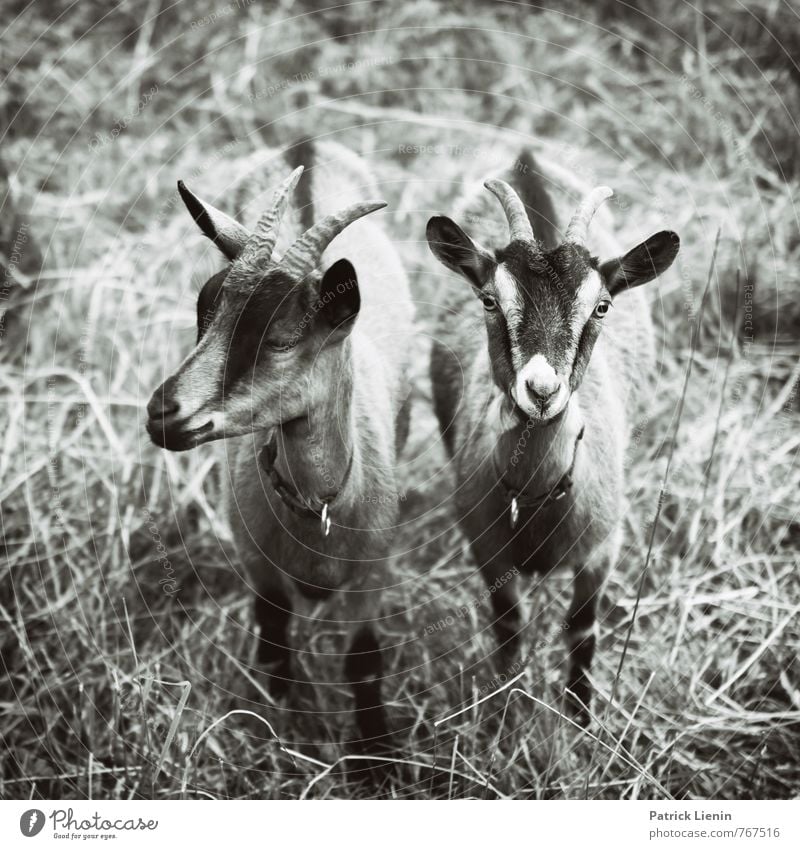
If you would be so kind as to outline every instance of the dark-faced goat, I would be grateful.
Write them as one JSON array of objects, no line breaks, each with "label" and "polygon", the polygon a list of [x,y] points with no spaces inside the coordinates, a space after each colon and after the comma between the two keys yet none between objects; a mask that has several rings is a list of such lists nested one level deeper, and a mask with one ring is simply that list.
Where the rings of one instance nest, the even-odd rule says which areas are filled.
[{"label": "dark-faced goat", "polygon": [[[372,623],[380,614],[376,590],[388,565],[398,509],[396,459],[407,432],[407,361],[413,316],[406,276],[395,250],[380,227],[363,217],[386,205],[363,198],[363,165],[331,148],[307,144],[304,150],[334,157],[315,166],[298,191],[295,211],[289,205],[304,168],[298,166],[280,186],[252,232],[179,184],[180,194],[195,221],[225,256],[226,266],[206,282],[198,298],[198,343],[173,375],[155,391],[148,406],[148,430],[155,444],[172,451],[186,450],[214,440],[226,439],[229,517],[238,554],[255,589],[255,619],[260,629],[257,655],[275,695],[294,679],[288,626],[299,596],[317,600],[341,592],[352,629],[344,668],[355,697],[357,727],[364,743],[386,744],[389,734],[381,690],[383,667],[379,642]],[[275,249],[282,220],[296,231],[282,255]],[[355,195],[356,201],[342,210],[338,205]]]},{"label": "dark-faced goat", "polygon": [[[472,224],[473,239],[448,217],[434,217],[428,222],[427,239],[436,258],[470,285],[448,286],[431,360],[435,407],[444,439],[455,465],[457,515],[488,585],[498,588],[491,594],[495,629],[505,662],[519,661],[520,623],[517,581],[497,582],[513,566],[524,574],[545,573],[561,565],[574,569],[574,594],[564,627],[570,657],[567,704],[581,722],[588,722],[591,688],[587,677],[595,647],[596,604],[605,574],[618,555],[624,491],[624,462],[633,415],[654,360],[653,330],[646,300],[639,287],[669,268],[678,253],[679,239],[674,232],[659,232],[621,256],[607,227],[589,240],[590,221],[612,191],[602,186],[587,192],[561,238],[557,229],[555,208],[532,156],[525,152],[506,180],[490,179],[483,190],[464,200],[459,217]],[[497,199],[504,211],[510,233],[508,242],[497,244]]]}]

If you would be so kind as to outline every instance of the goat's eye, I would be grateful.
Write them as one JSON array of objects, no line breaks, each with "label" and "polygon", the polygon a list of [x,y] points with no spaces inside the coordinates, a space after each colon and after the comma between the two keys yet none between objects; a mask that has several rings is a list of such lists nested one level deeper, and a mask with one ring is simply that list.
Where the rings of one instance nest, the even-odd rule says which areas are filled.
[{"label": "goat's eye", "polygon": [[496,302],[493,297],[487,296],[482,296],[481,300],[486,311],[494,311],[496,308]]},{"label": "goat's eye", "polygon": [[611,305],[609,301],[602,301],[595,306],[594,315],[599,318],[602,318],[606,316],[608,312]]},{"label": "goat's eye", "polygon": [[285,342],[269,342],[265,345],[270,351],[278,353],[284,353],[292,350],[297,346],[297,341],[293,340]]}]

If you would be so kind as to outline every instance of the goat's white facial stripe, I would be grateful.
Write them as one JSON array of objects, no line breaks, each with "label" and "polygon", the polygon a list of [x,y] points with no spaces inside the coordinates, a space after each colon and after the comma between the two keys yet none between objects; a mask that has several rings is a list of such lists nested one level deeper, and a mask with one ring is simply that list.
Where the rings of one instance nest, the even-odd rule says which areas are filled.
[{"label": "goat's white facial stripe", "polygon": [[602,279],[596,270],[591,269],[576,291],[570,326],[571,341],[566,352],[566,363],[573,363],[577,354],[579,343],[586,323],[591,316],[597,304],[603,285]]},{"label": "goat's white facial stripe", "polygon": [[602,280],[598,271],[592,269],[583,281],[576,292],[575,301],[571,325],[572,337],[576,346],[581,335],[585,324],[591,315],[596,305],[602,289]]},{"label": "goat's white facial stripe", "polygon": [[512,359],[515,369],[519,370],[522,364],[522,355],[519,348],[519,335],[517,331],[518,323],[522,319],[524,306],[517,283],[504,266],[500,263],[495,270],[493,282],[498,304],[505,317],[511,348]]},{"label": "goat's white facial stripe", "polygon": [[217,386],[221,379],[221,371],[224,365],[224,353],[218,340],[210,334],[205,334],[192,352],[187,355],[174,374],[174,383],[173,390],[174,400],[179,404],[182,418],[192,425],[197,417],[204,417],[204,424],[209,418],[208,409],[216,404]]},{"label": "goat's white facial stripe", "polygon": [[517,283],[505,267],[501,264],[496,267],[493,281],[499,304],[505,313],[509,311],[517,311],[521,310],[523,305],[521,300]]}]

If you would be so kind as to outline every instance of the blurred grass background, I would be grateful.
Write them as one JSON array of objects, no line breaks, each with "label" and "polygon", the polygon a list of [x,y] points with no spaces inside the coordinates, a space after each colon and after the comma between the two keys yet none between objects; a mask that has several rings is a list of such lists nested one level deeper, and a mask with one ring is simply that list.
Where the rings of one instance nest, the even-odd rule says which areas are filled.
[{"label": "blurred grass background", "polygon": [[[557,575],[532,593],[531,639],[543,643],[519,685],[527,694],[501,695],[440,725],[434,737],[431,723],[472,702],[492,639],[486,606],[423,639],[419,634],[483,590],[447,504],[447,474],[431,475],[429,447],[436,437],[422,352],[418,360],[403,531],[383,629],[393,650],[388,695],[406,760],[384,792],[398,796],[763,798],[796,796],[800,789],[799,554],[800,231],[794,202],[800,179],[799,7],[783,2],[580,3],[358,2],[325,10],[306,2],[7,3],[0,52],[0,248],[3,252],[0,491],[4,559],[0,565],[2,797],[348,797],[371,792],[345,775],[349,721],[346,689],[329,684],[298,695],[290,710],[253,697],[247,669],[253,658],[251,607],[221,523],[215,454],[170,455],[151,446],[142,427],[143,404],[190,343],[197,285],[215,262],[174,197],[178,177],[213,198],[248,154],[310,136],[338,140],[366,157],[391,208],[386,221],[411,273],[422,332],[432,329],[437,272],[422,240],[429,215],[450,210],[463,182],[514,159],[525,143],[591,182],[612,184],[620,198],[613,214],[625,244],[666,226],[682,235],[678,273],[649,289],[663,354],[656,399],[637,426],[629,463],[625,556],[612,572],[596,666],[598,724],[582,735],[556,715],[565,652],[554,632],[569,595],[569,575]],[[676,451],[639,613],[613,703],[610,698],[670,450]],[[303,670],[311,680],[335,681],[342,635],[314,630]],[[696,327],[698,345],[681,428],[675,437],[676,411]],[[717,228],[722,238],[702,322],[697,320]],[[180,588],[165,594],[167,576]]]}]

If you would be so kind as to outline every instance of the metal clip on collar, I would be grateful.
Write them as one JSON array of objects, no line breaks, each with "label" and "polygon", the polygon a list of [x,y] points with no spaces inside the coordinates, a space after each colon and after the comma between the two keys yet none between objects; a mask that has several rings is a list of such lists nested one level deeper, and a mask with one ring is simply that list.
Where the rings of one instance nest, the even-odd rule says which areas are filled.
[{"label": "metal clip on collar", "polygon": [[259,455],[259,462],[264,471],[268,474],[274,490],[286,507],[298,517],[306,519],[317,518],[320,523],[320,527],[323,537],[327,538],[330,534],[332,526],[331,514],[331,505],[339,495],[347,482],[353,465],[354,454],[351,455],[339,489],[333,496],[329,496],[325,501],[318,500],[319,507],[314,506],[312,499],[301,495],[292,483],[283,479],[278,472],[275,465],[277,457],[277,436],[273,433],[272,439],[263,446]]},{"label": "metal clip on collar", "polygon": [[505,491],[506,498],[509,502],[509,518],[511,530],[516,530],[519,521],[520,511],[520,506],[531,507],[539,507],[551,502],[557,502],[564,498],[573,485],[572,474],[576,463],[578,445],[584,434],[584,428],[582,427],[576,439],[573,454],[573,458],[569,468],[561,477],[551,489],[537,496],[530,498],[523,490],[519,490],[509,487],[504,476],[500,476],[500,482]]}]

